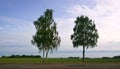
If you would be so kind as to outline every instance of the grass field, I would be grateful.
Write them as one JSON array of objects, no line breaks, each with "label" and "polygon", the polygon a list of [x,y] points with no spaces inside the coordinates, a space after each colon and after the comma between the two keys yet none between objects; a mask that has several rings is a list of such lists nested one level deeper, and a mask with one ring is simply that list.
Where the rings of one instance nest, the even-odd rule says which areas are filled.
[{"label": "grass field", "polygon": [[[42,59],[40,58],[0,58],[0,62],[1,64],[4,63],[10,64],[11,63],[42,63]],[[61,58],[48,58],[46,62],[47,63],[83,63],[81,61],[83,60],[79,59],[75,59]],[[85,59],[85,63],[120,63],[120,59],[103,59],[99,58],[95,58],[93,59]]]}]

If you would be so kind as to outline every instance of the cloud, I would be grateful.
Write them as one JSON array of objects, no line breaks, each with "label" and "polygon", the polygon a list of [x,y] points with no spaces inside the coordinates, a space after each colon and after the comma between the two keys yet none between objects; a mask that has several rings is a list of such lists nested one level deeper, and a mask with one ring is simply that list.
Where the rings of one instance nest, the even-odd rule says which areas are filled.
[{"label": "cloud", "polygon": [[28,55],[35,54],[39,54],[39,50],[36,48],[38,47],[32,46],[19,45],[15,46],[17,45],[11,45],[13,46],[6,45],[8,46],[0,46],[0,56],[3,56],[8,55],[6,56],[10,55],[14,55],[12,54],[17,55],[23,55],[28,54],[26,55],[30,54]]},{"label": "cloud", "polygon": [[29,21],[22,19],[10,17],[2,16],[0,16],[0,23],[1,21],[0,28],[0,53],[1,51],[0,55],[5,55],[9,54],[7,55],[18,54],[37,54],[38,52],[38,51],[37,47],[33,46],[32,46],[31,42],[32,38],[33,33],[34,35],[35,29],[33,24],[32,22],[34,21]]},{"label": "cloud", "polygon": [[108,35],[110,32],[113,37],[115,35],[115,32],[117,36],[117,34],[120,34],[120,33],[116,32],[118,31],[120,30],[119,25],[120,25],[120,21],[117,19],[120,18],[119,14],[120,16],[120,9],[119,5],[120,7],[119,3],[120,1],[118,0],[110,0],[112,1],[106,0],[96,0],[96,4],[97,3],[93,9],[92,7],[92,9],[87,6],[88,5],[83,5],[81,6],[80,4],[76,4],[72,6],[67,9],[67,12],[74,15],[74,16],[78,16],[82,14],[84,14],[88,16],[94,20],[95,20],[95,22],[97,26],[101,33],[106,33]]},{"label": "cloud", "polygon": [[0,37],[0,45],[6,46],[7,45],[11,46],[14,45],[27,45],[25,46],[31,45],[32,34],[33,35],[35,31],[35,29],[33,23],[32,22],[34,21],[27,21],[23,19],[14,18],[10,17],[2,16],[0,17],[1,27],[0,26],[1,29],[4,28],[4,30],[1,30],[0,33],[1,34]]},{"label": "cloud", "polygon": [[58,29],[61,34],[67,33],[65,34],[71,34],[72,30],[71,32],[72,28],[70,27],[74,27],[74,22],[75,18],[64,18],[60,17],[62,18],[56,18],[55,20],[57,23]]},{"label": "cloud", "polygon": [[16,41],[18,40],[9,39],[7,40],[2,40],[4,41],[0,40],[0,41],[4,43],[9,43],[7,44],[12,43],[18,42]]},{"label": "cloud", "polygon": [[71,36],[73,32],[74,22],[74,18],[68,18],[63,17],[59,18],[56,18],[55,20],[57,24],[57,29],[59,33],[59,35],[61,38],[61,44],[59,45],[61,45],[59,49],[65,50],[67,48],[68,49],[72,49],[73,48],[72,43],[70,37]]},{"label": "cloud", "polygon": [[[27,30],[28,32],[30,30],[34,30],[34,28],[33,21],[29,21],[22,19],[10,17],[4,16],[0,16],[0,21],[3,25],[4,23],[4,27],[9,30],[13,30],[11,29],[15,30],[19,30],[18,31],[20,30],[25,31]],[[21,27],[22,27],[22,28],[21,29]]]},{"label": "cloud", "polygon": [[112,1],[106,0],[93,0],[93,2],[96,1],[95,3],[96,3],[93,8],[89,8],[89,5],[87,5],[76,3],[76,4],[69,7],[67,7],[66,12],[70,13],[71,14],[76,16],[77,14],[77,16],[83,14],[94,17],[98,16],[99,17],[104,16],[108,16],[116,14],[120,14],[119,12],[120,10],[119,3],[120,1],[118,0],[110,0]]},{"label": "cloud", "polygon": [[120,45],[119,47],[120,43],[119,41],[109,41],[105,42],[103,44],[103,42],[99,44],[100,45],[90,50],[110,50],[108,51],[112,50],[116,50],[120,51]]},{"label": "cloud", "polygon": [[[96,27],[98,30],[98,31],[100,38],[98,40],[98,47],[94,48],[97,50],[98,49],[107,49],[109,50],[114,49],[118,50],[120,47],[119,48],[120,43],[115,43],[120,41],[120,36],[119,38],[120,32],[119,33],[120,29],[120,19],[119,21],[120,15],[120,0],[92,0],[96,3],[93,8],[90,8],[89,5],[88,5],[77,3],[68,7],[67,6],[65,10],[68,14],[72,15],[72,16],[68,18],[69,19],[73,17],[76,17],[82,15],[86,15],[90,18],[95,21]],[[63,19],[64,20],[60,20],[63,22],[67,21],[67,19]],[[110,41],[114,41],[114,43],[107,43]],[[68,28],[70,29],[71,30],[72,30],[73,26],[72,26]],[[66,27],[69,25],[64,25],[62,26]],[[73,22],[75,20],[74,18]],[[73,23],[72,21],[71,24]],[[69,32],[71,33],[73,32]]]}]

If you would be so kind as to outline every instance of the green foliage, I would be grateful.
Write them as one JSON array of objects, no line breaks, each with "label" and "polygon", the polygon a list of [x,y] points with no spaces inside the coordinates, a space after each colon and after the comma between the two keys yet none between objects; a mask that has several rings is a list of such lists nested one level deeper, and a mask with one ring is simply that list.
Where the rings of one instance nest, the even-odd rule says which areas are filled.
[{"label": "green foliage", "polygon": [[97,41],[98,37],[98,33],[95,25],[93,21],[86,16],[81,15],[83,16],[79,17],[77,17],[75,23],[75,27],[73,29],[74,33],[71,35],[71,39],[73,44],[73,48],[74,47],[78,48],[79,46],[83,46],[83,61],[84,63],[85,53],[85,46],[87,48],[91,48],[95,46],[96,46]]},{"label": "green foliage", "polygon": [[46,57],[47,59],[47,55],[50,49],[51,52],[52,51],[54,50],[52,49],[57,49],[60,43],[60,36],[59,38],[58,33],[56,29],[57,29],[56,24],[53,18],[53,13],[52,15],[53,10],[49,9],[47,9],[44,13],[44,15],[40,16],[35,22],[34,20],[34,24],[36,29],[36,33],[33,37],[33,40],[31,41],[33,45],[36,45],[38,47],[39,51],[43,51],[43,57],[44,59],[44,54],[46,51]]},{"label": "green foliage", "polygon": [[96,27],[93,21],[86,16],[81,15],[83,16],[79,17],[77,17],[75,22],[75,26],[73,30],[74,32],[75,33],[71,35],[71,38],[73,42],[73,45],[74,47],[85,46],[88,48],[90,47],[94,47],[96,45],[98,36],[97,29],[94,27]]}]

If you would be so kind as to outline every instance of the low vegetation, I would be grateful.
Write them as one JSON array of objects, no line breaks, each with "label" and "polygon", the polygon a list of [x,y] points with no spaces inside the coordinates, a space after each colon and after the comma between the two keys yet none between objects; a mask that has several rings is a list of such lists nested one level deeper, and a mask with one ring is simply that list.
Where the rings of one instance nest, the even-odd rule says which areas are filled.
[{"label": "low vegetation", "polygon": [[13,55],[9,56],[3,56],[0,58],[41,58],[41,56],[39,55]]}]

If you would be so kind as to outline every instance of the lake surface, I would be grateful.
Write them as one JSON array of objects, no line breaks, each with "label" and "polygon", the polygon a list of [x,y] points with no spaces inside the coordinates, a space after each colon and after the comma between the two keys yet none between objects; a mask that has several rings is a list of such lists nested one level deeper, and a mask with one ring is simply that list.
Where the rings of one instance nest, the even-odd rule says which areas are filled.
[{"label": "lake surface", "polygon": [[[86,51],[85,55],[86,53],[86,57],[94,58],[107,57],[111,57],[120,55],[120,51]],[[50,58],[56,58],[65,57],[65,58],[73,56],[71,57],[82,57],[82,52],[55,52],[52,54],[51,52],[49,55]]]}]

